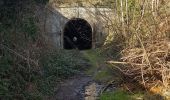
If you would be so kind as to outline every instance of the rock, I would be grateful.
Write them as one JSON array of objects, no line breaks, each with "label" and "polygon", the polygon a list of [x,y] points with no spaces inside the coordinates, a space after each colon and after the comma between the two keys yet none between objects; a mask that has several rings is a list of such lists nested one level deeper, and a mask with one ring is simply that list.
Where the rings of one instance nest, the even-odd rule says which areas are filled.
[{"label": "rock", "polygon": [[96,100],[98,97],[103,87],[103,85],[99,85],[98,83],[94,82],[91,83],[87,86],[85,86],[85,92],[84,96],[85,98],[83,99],[88,100]]}]

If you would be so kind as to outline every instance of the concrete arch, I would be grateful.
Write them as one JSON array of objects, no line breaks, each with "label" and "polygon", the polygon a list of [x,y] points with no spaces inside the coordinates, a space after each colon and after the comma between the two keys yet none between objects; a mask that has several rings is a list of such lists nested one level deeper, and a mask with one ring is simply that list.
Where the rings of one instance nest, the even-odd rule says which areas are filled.
[{"label": "concrete arch", "polygon": [[[45,25],[44,23],[45,29],[45,33],[44,38],[45,36],[46,40],[57,48],[62,49],[64,48],[64,37],[63,39],[64,34],[64,30],[66,23],[75,18],[80,18],[86,20],[90,25],[92,29],[92,48],[96,48],[102,46],[105,42],[108,35],[110,31],[110,27],[108,26],[112,23],[111,21],[115,20],[112,18],[115,18],[113,12],[110,8],[103,8],[85,7],[71,7],[73,6],[67,7],[59,7],[51,6],[51,7],[47,9],[45,20]],[[105,16],[107,17],[102,17]]]}]

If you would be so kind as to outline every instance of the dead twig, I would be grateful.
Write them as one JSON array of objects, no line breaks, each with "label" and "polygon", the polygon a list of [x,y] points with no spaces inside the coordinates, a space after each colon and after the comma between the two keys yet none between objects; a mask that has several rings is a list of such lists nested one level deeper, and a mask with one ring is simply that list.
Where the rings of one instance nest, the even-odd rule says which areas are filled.
[{"label": "dead twig", "polygon": [[15,51],[6,46],[2,44],[0,44],[1,47],[6,50],[10,52],[11,53],[12,53],[21,58],[24,60],[31,62],[37,66],[38,66],[38,61],[33,60],[30,58],[26,57]]}]

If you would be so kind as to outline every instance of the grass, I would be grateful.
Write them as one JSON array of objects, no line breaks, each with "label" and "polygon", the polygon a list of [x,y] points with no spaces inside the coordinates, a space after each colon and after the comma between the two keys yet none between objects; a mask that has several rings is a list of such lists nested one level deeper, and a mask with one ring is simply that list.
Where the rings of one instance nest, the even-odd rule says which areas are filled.
[{"label": "grass", "polygon": [[101,61],[101,57],[99,57],[99,55],[96,50],[87,50],[89,51],[84,51],[83,53],[83,57],[89,61],[91,66],[86,72],[88,74],[92,74],[98,69],[99,65],[98,66],[99,63],[97,62]]},{"label": "grass", "polygon": [[107,82],[111,80],[112,80],[113,74],[111,73],[112,72],[107,69],[108,68],[103,68],[105,69],[98,71],[94,77],[95,80],[103,82]]},{"label": "grass", "polygon": [[167,99],[159,94],[152,94],[143,92],[139,91],[141,92],[136,92],[132,94],[121,90],[116,90],[118,91],[110,92],[106,92],[101,95],[99,99],[100,100],[170,100],[168,99]]},{"label": "grass", "polygon": [[123,91],[117,91],[115,92],[107,92],[103,93],[100,97],[100,100],[132,100],[131,96],[127,93]]},{"label": "grass", "polygon": [[106,82],[105,83],[111,80],[112,80],[113,76],[112,70],[111,72],[107,64],[105,64],[106,57],[105,57],[101,54],[100,54],[98,49],[94,49],[96,50],[90,50],[83,52],[83,57],[87,59],[90,63],[91,66],[90,67],[86,72],[88,74],[93,76],[94,80],[102,82]]}]

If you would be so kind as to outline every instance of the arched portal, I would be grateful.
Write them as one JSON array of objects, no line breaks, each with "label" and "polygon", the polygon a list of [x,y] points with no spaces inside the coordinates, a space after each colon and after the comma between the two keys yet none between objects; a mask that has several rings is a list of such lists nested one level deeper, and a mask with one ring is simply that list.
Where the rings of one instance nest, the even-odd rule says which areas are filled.
[{"label": "arched portal", "polygon": [[92,47],[92,29],[90,25],[86,20],[79,18],[74,18],[70,20],[69,20],[66,24],[64,28],[63,35],[63,41],[64,49],[74,49],[76,48],[80,50],[91,49]]}]

